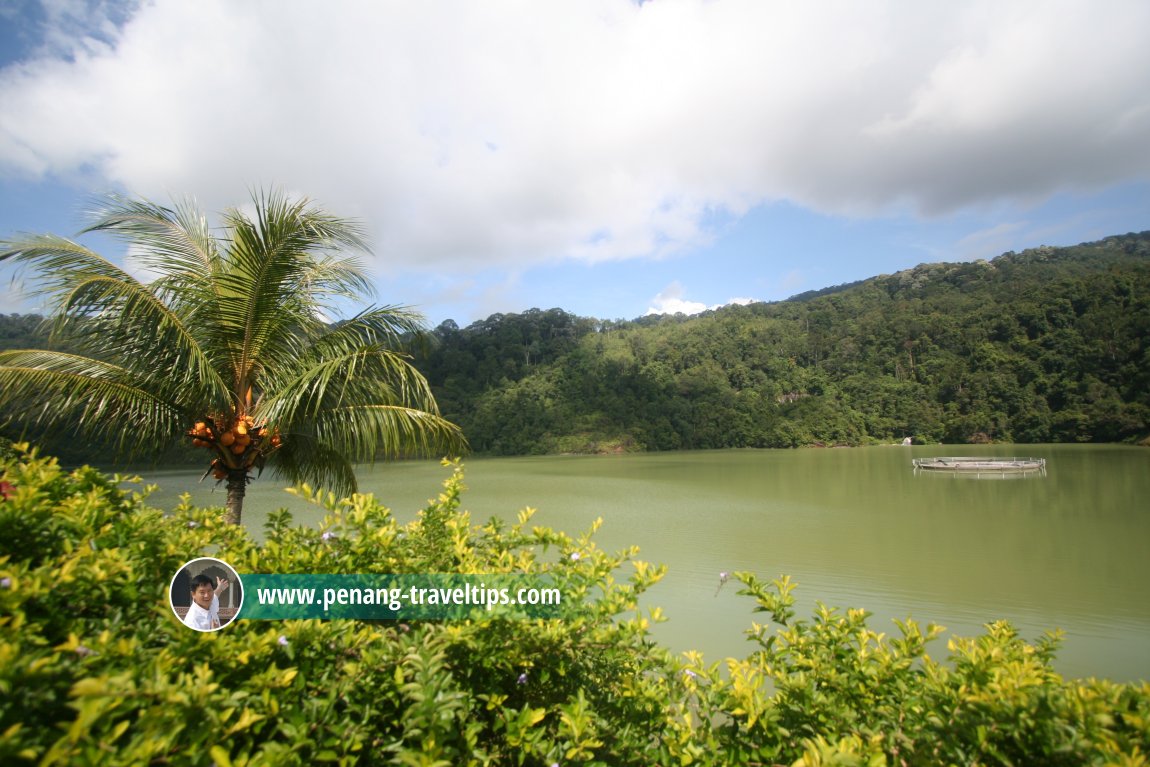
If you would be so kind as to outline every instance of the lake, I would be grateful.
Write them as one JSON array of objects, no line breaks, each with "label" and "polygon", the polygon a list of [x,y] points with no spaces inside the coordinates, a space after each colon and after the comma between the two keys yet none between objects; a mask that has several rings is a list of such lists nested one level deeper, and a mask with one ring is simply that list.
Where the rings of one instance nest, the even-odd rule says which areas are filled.
[{"label": "lake", "polygon": [[[596,539],[605,550],[640,545],[642,559],[668,565],[669,573],[644,599],[644,606],[661,606],[670,620],[655,627],[655,637],[675,650],[701,649],[712,662],[751,651],[743,632],[758,615],[733,581],[717,591],[720,571],[750,570],[768,579],[786,572],[797,582],[798,616],[808,616],[816,600],[834,606],[867,608],[872,629],[896,634],[895,617],[938,623],[957,635],[977,635],[989,620],[1008,619],[1030,640],[1055,627],[1066,633],[1055,667],[1069,677],[1099,676],[1121,681],[1150,678],[1150,449],[1115,445],[998,445],[682,452],[600,456],[558,456],[467,460],[463,505],[478,523],[496,515],[511,522],[523,506],[538,508],[535,521],[578,536],[599,516],[605,521]],[[403,522],[411,519],[439,489],[450,470],[432,461],[374,465],[360,470],[361,490],[375,493]],[[986,456],[1034,456],[1047,458],[1046,474],[1002,480],[913,472],[911,458],[955,454]],[[243,522],[258,535],[268,510],[288,506],[302,523],[314,524],[322,515],[282,491],[283,484],[267,476],[250,485]],[[143,477],[159,486],[150,503],[171,509],[180,493],[190,492],[197,505],[223,505],[224,492],[186,472],[148,471]],[[946,656],[944,637],[930,646],[935,658]]]}]

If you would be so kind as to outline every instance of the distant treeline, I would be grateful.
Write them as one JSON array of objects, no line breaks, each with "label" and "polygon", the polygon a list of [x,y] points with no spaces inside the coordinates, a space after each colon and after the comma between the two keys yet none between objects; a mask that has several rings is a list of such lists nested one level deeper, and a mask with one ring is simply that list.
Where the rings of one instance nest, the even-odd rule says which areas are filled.
[{"label": "distant treeline", "polygon": [[[695,316],[651,316],[627,322],[581,318],[559,309],[495,315],[464,328],[444,321],[415,362],[431,383],[444,415],[461,425],[476,452],[505,455],[547,453],[858,444],[899,441],[908,436],[921,443],[1138,441],[1150,434],[1150,231],[1064,248],[1041,247],[984,261],[922,265],[896,274],[797,296],[787,301],[727,307]],[[38,346],[45,341],[33,316],[0,315],[0,348]],[[69,445],[71,455],[90,448]]]},{"label": "distant treeline", "polygon": [[1137,441],[1150,429],[1150,231],[1066,248],[1042,247],[978,262],[932,264],[775,303],[727,307],[697,316],[653,316],[631,321],[606,321],[577,317],[559,309],[495,315],[462,329],[449,320],[434,330],[437,343],[417,363],[431,381],[444,414],[461,425],[477,452],[505,454],[858,444],[913,439],[924,443]]}]

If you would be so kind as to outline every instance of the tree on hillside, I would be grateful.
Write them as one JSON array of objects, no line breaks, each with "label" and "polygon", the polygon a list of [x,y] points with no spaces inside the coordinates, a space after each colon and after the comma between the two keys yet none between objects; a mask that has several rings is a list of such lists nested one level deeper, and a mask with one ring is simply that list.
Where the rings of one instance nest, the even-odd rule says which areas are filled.
[{"label": "tree on hillside", "polygon": [[51,234],[0,242],[0,259],[31,265],[37,274],[37,292],[52,305],[51,334],[73,351],[15,350],[0,352],[0,410],[21,413],[39,428],[66,428],[79,435],[113,440],[124,456],[153,453],[175,439],[190,439],[208,452],[209,470],[227,486],[227,520],[239,524],[247,481],[268,465],[291,482],[308,482],[343,494],[356,489],[352,462],[409,453],[459,455],[467,446],[459,428],[441,417],[427,383],[403,351],[403,341],[423,332],[420,316],[400,306],[371,307],[334,326],[323,319],[337,301],[359,301],[372,290],[356,254],[367,249],[358,224],[331,215],[310,203],[275,192],[253,195],[254,211],[226,210],[218,234],[192,203],[166,208],[148,201],[110,196],[85,232],[108,232],[128,242],[133,262],[151,279],[146,282],[77,243]]}]

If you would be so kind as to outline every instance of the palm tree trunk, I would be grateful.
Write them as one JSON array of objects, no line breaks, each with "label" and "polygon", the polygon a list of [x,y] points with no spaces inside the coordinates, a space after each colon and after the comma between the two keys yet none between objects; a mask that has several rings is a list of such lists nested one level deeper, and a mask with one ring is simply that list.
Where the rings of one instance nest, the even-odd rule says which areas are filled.
[{"label": "palm tree trunk", "polygon": [[247,479],[247,471],[239,470],[229,471],[227,482],[227,496],[225,510],[225,523],[239,525],[241,520],[243,502],[246,491]]}]

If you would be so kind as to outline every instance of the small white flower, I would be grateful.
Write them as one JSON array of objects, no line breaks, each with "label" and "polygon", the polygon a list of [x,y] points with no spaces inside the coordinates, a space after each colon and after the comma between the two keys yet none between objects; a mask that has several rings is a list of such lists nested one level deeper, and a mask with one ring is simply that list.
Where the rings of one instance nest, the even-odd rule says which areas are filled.
[{"label": "small white flower", "polygon": [[289,641],[285,635],[280,635],[277,640],[280,645],[285,647],[289,645]]},{"label": "small white flower", "polygon": [[577,552],[572,552],[570,556],[571,561],[578,561],[582,558],[580,553],[576,551]]}]

